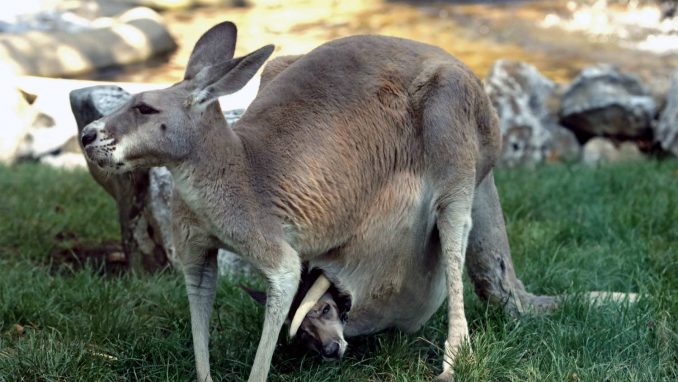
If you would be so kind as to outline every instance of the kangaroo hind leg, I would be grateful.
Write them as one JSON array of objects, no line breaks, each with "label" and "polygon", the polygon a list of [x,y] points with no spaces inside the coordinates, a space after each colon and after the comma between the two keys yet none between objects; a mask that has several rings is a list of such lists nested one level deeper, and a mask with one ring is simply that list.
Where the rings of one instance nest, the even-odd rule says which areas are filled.
[{"label": "kangaroo hind leg", "polygon": [[427,175],[434,192],[435,216],[441,242],[442,265],[445,270],[446,280],[448,319],[448,329],[443,362],[443,371],[435,381],[450,381],[453,377],[453,364],[461,346],[468,340],[468,327],[464,309],[462,276],[464,267],[466,249],[472,226],[472,208],[478,171],[483,171],[492,160],[487,153],[492,151],[482,125],[483,118],[477,117],[479,109],[486,105],[486,96],[479,81],[470,71],[458,63],[448,62],[429,67],[421,87],[422,130],[425,148]]}]

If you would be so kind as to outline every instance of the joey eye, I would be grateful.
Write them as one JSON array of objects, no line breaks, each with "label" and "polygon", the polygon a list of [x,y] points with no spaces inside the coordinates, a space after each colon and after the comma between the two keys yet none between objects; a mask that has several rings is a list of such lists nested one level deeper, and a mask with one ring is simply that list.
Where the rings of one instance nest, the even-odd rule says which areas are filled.
[{"label": "joey eye", "polygon": [[328,314],[330,310],[330,306],[329,305],[325,305],[322,311],[323,316],[324,315]]},{"label": "joey eye", "polygon": [[159,113],[160,112],[156,109],[146,104],[141,103],[133,107],[139,112],[139,113],[144,115],[153,114]]}]

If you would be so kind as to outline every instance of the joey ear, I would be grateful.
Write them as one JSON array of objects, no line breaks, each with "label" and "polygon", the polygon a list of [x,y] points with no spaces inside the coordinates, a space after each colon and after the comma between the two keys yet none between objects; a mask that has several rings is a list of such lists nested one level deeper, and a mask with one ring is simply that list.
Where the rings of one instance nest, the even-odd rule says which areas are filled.
[{"label": "joey ear", "polygon": [[211,28],[201,36],[192,51],[186,70],[184,79],[187,80],[194,78],[201,70],[208,66],[227,61],[233,58],[237,36],[237,28],[233,23],[227,21],[216,25]]},{"label": "joey ear", "polygon": [[244,290],[251,298],[262,305],[266,305],[267,296],[265,292],[261,291],[254,290],[245,286],[242,284],[240,284],[240,288]]},{"label": "joey ear", "polygon": [[244,87],[247,83],[256,73],[272,53],[274,49],[274,45],[267,45],[245,56],[234,59],[227,62],[205,67],[197,74],[193,80],[195,83],[195,89],[187,101],[187,106],[200,105],[205,106],[220,96],[234,93]]},{"label": "joey ear", "polygon": [[340,315],[348,313],[351,309],[352,305],[352,298],[350,294],[346,292],[340,290],[336,287],[332,286],[329,291],[331,295],[337,305]]}]

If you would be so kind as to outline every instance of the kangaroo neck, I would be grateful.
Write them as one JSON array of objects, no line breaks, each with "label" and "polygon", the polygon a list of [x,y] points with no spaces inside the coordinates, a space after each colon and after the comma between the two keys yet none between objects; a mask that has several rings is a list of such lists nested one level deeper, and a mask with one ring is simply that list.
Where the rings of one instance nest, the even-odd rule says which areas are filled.
[{"label": "kangaroo neck", "polygon": [[[190,201],[194,198],[196,203],[201,199],[193,196],[201,195],[203,200],[218,198],[222,200],[236,200],[248,197],[251,192],[248,164],[242,142],[239,137],[226,123],[224,119],[214,121],[206,120],[212,116],[203,119],[199,134],[196,138],[192,151],[185,159],[168,167],[175,181],[176,188],[182,198],[190,205],[195,204]],[[213,197],[205,197],[209,195]]]}]

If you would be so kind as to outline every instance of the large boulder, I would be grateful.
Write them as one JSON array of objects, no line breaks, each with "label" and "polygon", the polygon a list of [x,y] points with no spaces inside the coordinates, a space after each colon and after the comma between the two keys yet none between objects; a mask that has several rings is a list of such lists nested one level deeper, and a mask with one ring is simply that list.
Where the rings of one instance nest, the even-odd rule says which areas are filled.
[{"label": "large boulder", "polygon": [[678,157],[678,71],[676,71],[673,76],[670,89],[667,95],[666,105],[661,114],[655,132],[655,141],[659,143],[662,149],[669,152]]},{"label": "large boulder", "polygon": [[560,121],[563,125],[573,130],[583,141],[593,136],[605,136],[625,139],[646,137],[651,135],[651,124],[656,112],[656,102],[637,77],[631,74],[620,72],[616,67],[609,65],[601,65],[584,69],[576,79],[565,89],[561,100]]},{"label": "large boulder", "polygon": [[549,104],[557,88],[556,84],[539,73],[535,67],[525,63],[500,59],[492,68],[486,80],[486,90],[499,116],[504,143],[500,164],[511,166],[521,164],[532,164],[546,161],[563,160],[577,160],[580,153],[580,145],[572,133],[556,123],[554,115],[550,111]]},{"label": "large boulder", "polygon": [[5,62],[15,72],[19,74],[57,77],[89,72],[99,68],[129,64],[144,61],[153,56],[172,51],[176,48],[175,42],[163,24],[160,15],[148,8],[133,8],[114,18],[101,18],[93,20],[88,24],[65,25],[57,24],[54,30],[28,30],[21,33],[0,33],[0,61]]},{"label": "large boulder", "polygon": [[[97,166],[88,163],[89,171],[94,178],[116,201],[118,207],[122,241],[126,259],[131,268],[153,270],[164,267],[168,262],[176,266],[180,266],[172,243],[170,203],[173,186],[173,179],[169,171],[164,167],[138,170],[125,174],[110,174],[102,172]],[[70,95],[71,107],[78,125],[78,133],[89,123],[113,112],[132,96],[120,87],[99,85],[72,91]],[[249,267],[234,254],[220,249],[218,256],[219,268],[221,273],[248,271]],[[240,115],[240,111],[227,113],[233,119]]]}]

